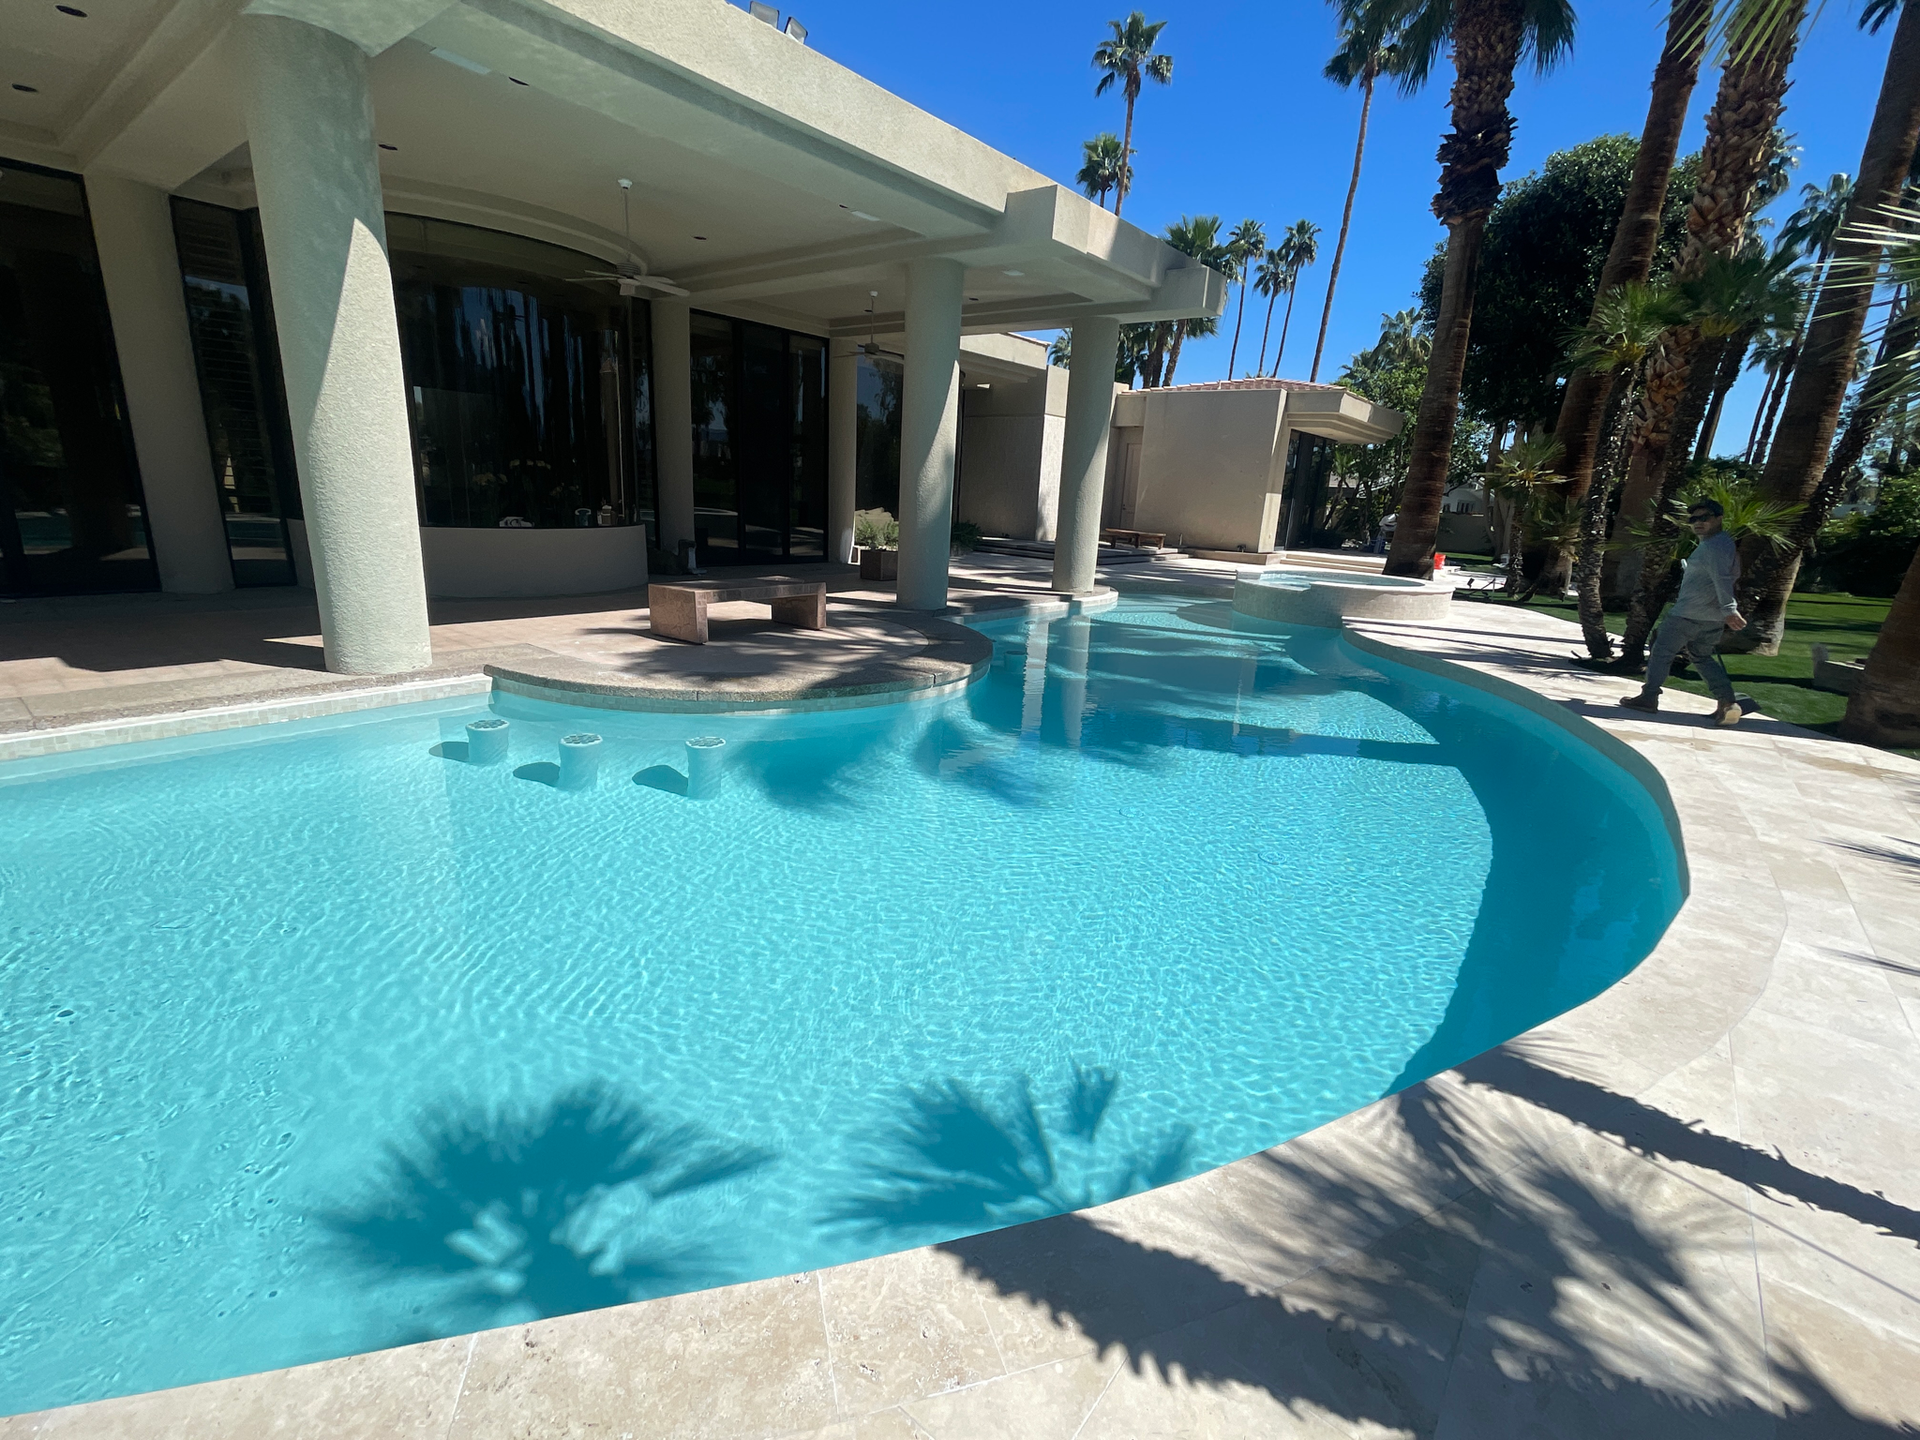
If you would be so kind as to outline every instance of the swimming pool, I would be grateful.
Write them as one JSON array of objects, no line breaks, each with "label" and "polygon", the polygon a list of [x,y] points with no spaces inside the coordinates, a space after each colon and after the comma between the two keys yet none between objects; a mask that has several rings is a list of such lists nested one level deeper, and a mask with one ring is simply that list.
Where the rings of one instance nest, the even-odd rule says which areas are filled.
[{"label": "swimming pool", "polygon": [[[1677,859],[1655,802],[1599,753],[1532,712],[1354,650],[1334,632],[1248,620],[1221,602],[1125,601],[1105,613],[988,619],[993,668],[964,692],[931,701],[804,714],[711,717],[583,710],[500,696],[513,750],[504,767],[467,764],[464,728],[485,706],[439,703],[107,751],[0,770],[8,843],[0,862],[1,1414],[236,1374],[637,1298],[817,1267],[1116,1198],[1268,1147],[1488,1047],[1600,991],[1647,953],[1680,903]],[[558,738],[585,729],[604,736],[601,785],[573,793],[550,784]],[[724,737],[730,765],[719,797],[695,802],[675,783],[690,736]]]}]

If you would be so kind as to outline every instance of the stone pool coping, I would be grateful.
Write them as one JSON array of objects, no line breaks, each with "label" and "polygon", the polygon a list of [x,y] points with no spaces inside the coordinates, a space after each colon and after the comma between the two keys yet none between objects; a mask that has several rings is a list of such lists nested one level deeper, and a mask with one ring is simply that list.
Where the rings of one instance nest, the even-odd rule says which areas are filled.
[{"label": "stone pool coping", "polygon": [[1604,995],[1471,1062],[1260,1155],[1099,1209],[840,1267],[258,1375],[1,1420],[0,1435],[226,1436],[891,1436],[1350,1435],[1888,1435],[1920,1418],[1920,975],[1919,764],[1767,723],[1726,732],[1699,729],[1691,696],[1671,716],[1625,719],[1611,704],[1628,684],[1566,667],[1578,630],[1543,617],[1461,605],[1444,624],[1366,627],[1355,642],[1405,664],[1452,661],[1590,717],[1658,773],[1685,839],[1693,892],[1652,956]]}]

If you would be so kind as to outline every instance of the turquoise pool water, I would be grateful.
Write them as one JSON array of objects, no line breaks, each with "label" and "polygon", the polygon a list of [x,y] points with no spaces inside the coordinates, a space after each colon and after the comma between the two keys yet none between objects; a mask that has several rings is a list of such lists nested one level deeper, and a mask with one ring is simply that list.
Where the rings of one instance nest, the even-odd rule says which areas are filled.
[{"label": "turquoise pool water", "polygon": [[[1131,600],[1091,617],[991,620],[994,668],[963,693],[918,703],[789,716],[642,716],[497,698],[514,750],[503,768],[465,764],[460,742],[481,701],[289,724],[0,769],[0,1296],[0,1414],[231,1375],[636,1298],[795,1271],[1013,1223],[1187,1176],[1288,1138],[1496,1043],[1605,988],[1650,949],[1680,901],[1675,858],[1657,809],[1635,782],[1539,716],[1349,649],[1331,632],[1249,621],[1223,604]],[[674,791],[688,737],[724,736],[730,765],[721,797],[700,803]],[[549,784],[558,737],[584,729],[605,736],[602,785],[572,794]]]}]

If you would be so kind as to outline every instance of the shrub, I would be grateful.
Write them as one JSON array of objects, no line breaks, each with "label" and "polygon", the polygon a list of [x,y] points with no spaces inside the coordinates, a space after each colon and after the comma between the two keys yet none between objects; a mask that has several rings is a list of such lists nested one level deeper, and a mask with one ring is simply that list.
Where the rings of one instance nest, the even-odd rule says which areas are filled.
[{"label": "shrub", "polygon": [[890,550],[898,548],[900,528],[897,520],[884,508],[855,511],[854,520],[854,543],[862,548]]},{"label": "shrub", "polygon": [[1820,534],[1815,557],[1802,584],[1807,588],[1840,591],[1859,595],[1889,597],[1895,594],[1920,542],[1920,476],[1889,477],[1883,480],[1875,507],[1869,512],[1852,514],[1831,522]]},{"label": "shrub", "polygon": [[953,522],[950,534],[950,545],[953,553],[969,553],[975,550],[983,536],[983,532],[980,527],[968,522]]}]

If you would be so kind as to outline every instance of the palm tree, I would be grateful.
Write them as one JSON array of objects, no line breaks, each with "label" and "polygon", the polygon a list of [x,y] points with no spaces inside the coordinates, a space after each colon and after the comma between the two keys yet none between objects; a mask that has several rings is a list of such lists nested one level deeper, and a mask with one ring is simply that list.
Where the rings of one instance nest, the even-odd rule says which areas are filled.
[{"label": "palm tree", "polygon": [[[1339,48],[1324,68],[1324,75],[1345,89],[1359,83],[1362,101],[1352,173],[1330,271],[1322,317],[1309,379],[1315,380],[1322,359],[1335,291],[1350,227],[1362,164],[1375,82],[1382,74],[1398,75],[1402,59],[1394,40],[1397,34],[1392,7],[1383,0],[1332,0],[1339,24]],[[1408,93],[1417,86],[1407,86],[1403,78],[1402,89]]]},{"label": "palm tree", "polygon": [[1287,337],[1299,273],[1317,259],[1317,245],[1320,227],[1303,218],[1287,228],[1280,245],[1286,253],[1289,274],[1287,286],[1288,304],[1283,321],[1283,329],[1276,352],[1274,373],[1278,375]]},{"label": "palm tree", "polygon": [[1107,194],[1119,187],[1126,168],[1123,162],[1122,141],[1111,132],[1104,132],[1083,143],[1083,164],[1075,180],[1089,198],[1094,198],[1104,208]]},{"label": "palm tree", "polygon": [[1269,249],[1255,276],[1255,290],[1268,299],[1263,325],[1260,357],[1256,369],[1256,374],[1265,375],[1265,356],[1270,329],[1271,316],[1275,301],[1281,293],[1290,293],[1293,277],[1286,258],[1279,245]]},{"label": "palm tree", "polygon": [[[1230,263],[1228,247],[1220,238],[1221,218],[1216,214],[1182,218],[1165,229],[1164,238],[1171,247],[1211,268],[1224,271]],[[1171,385],[1183,341],[1189,334],[1200,336],[1217,333],[1218,319],[1208,318],[1161,322],[1155,328],[1157,352],[1149,366],[1154,385]],[[1164,372],[1159,361],[1164,356]]]},{"label": "palm tree", "polygon": [[1617,394],[1618,417],[1602,471],[1588,488],[1576,575],[1580,620],[1591,657],[1602,660],[1612,658],[1612,643],[1606,629],[1602,593],[1602,555],[1606,534],[1607,505],[1612,487],[1624,473],[1630,422],[1636,392],[1662,342],[1675,327],[1685,325],[1694,316],[1694,303],[1668,285],[1629,281],[1602,296],[1570,356],[1576,369],[1600,373],[1607,379],[1609,392]]},{"label": "palm tree", "polygon": [[1548,435],[1519,436],[1494,465],[1481,476],[1489,495],[1504,500],[1508,510],[1501,540],[1507,558],[1508,570],[1504,591],[1509,595],[1518,595],[1523,582],[1523,535],[1534,497],[1546,486],[1562,479],[1556,466],[1561,452],[1559,443]]},{"label": "palm tree", "polygon": [[[1777,248],[1794,254],[1813,253],[1813,271],[1807,291],[1817,293],[1826,276],[1834,236],[1841,222],[1852,191],[1852,179],[1844,173],[1835,173],[1824,188],[1808,183],[1802,190],[1803,204],[1788,220],[1777,241]],[[1802,305],[1790,339],[1775,360],[1769,379],[1768,394],[1761,399],[1765,417],[1757,432],[1757,444],[1750,459],[1763,464],[1779,409],[1803,346],[1810,309]]]},{"label": "palm tree", "polygon": [[[1705,46],[1712,0],[1671,0],[1664,46],[1655,67],[1650,101],[1626,198],[1597,287],[1596,300],[1621,284],[1648,280],[1660,238],[1668,188]],[[1597,374],[1575,373],[1569,377],[1553,432],[1564,444],[1565,494],[1575,501],[1583,498],[1591,482],[1607,398],[1606,381]],[[1564,587],[1569,556],[1557,552],[1549,558],[1541,582],[1554,594]]]},{"label": "palm tree", "polygon": [[1266,236],[1263,224],[1249,217],[1238,224],[1229,235],[1227,245],[1231,270],[1228,277],[1240,284],[1240,296],[1227,374],[1229,380],[1234,378],[1238,342],[1243,321],[1248,274],[1253,262],[1266,253]]},{"label": "palm tree", "polygon": [[[1887,243],[1873,223],[1898,202],[1914,161],[1920,122],[1920,3],[1900,3],[1882,85],[1843,225],[1831,246],[1832,274],[1820,291],[1781,415],[1779,427],[1759,483],[1762,496],[1774,502],[1805,505],[1820,487],[1844,397],[1856,370],[1856,359],[1873,291],[1858,278],[1862,268],[1876,268]],[[1764,593],[1742,588],[1750,597],[1747,629],[1739,632],[1740,648],[1765,654],[1778,653],[1786,603],[1800,564],[1797,551],[1775,569]],[[1896,0],[1870,0],[1860,23],[1877,30],[1892,12]],[[1745,558],[1750,571],[1761,557],[1757,549]]]},{"label": "palm tree", "polygon": [[[1646,523],[1646,542],[1635,557],[1637,570],[1623,565],[1622,574],[1632,592],[1622,645],[1628,666],[1637,667],[1671,581],[1671,562],[1679,532],[1670,508],[1684,481],[1691,428],[1698,424],[1718,368],[1718,352],[1736,336],[1751,329],[1788,324],[1799,303],[1798,285],[1790,271],[1795,258],[1791,251],[1776,251],[1771,255],[1751,244],[1730,255],[1708,255],[1695,276],[1678,287],[1687,302],[1687,313],[1676,334],[1695,335],[1702,355],[1678,408],[1675,435],[1679,442],[1657,476],[1657,487],[1636,513],[1625,516],[1628,527]],[[1659,366],[1674,337],[1669,336],[1650,369]]]},{"label": "palm tree", "polygon": [[1570,49],[1575,21],[1567,0],[1456,0],[1414,0],[1399,42],[1410,83],[1422,81],[1445,38],[1451,39],[1456,75],[1451,98],[1453,129],[1439,147],[1443,170],[1433,209],[1449,233],[1432,357],[1414,425],[1408,474],[1403,488],[1394,543],[1385,568],[1388,575],[1430,575],[1440,512],[1449,483],[1451,454],[1483,235],[1499,189],[1498,170],[1508,159],[1514,122],[1506,107],[1520,59],[1530,51],[1539,69],[1548,68]]},{"label": "palm tree", "polygon": [[1114,213],[1118,216],[1131,185],[1133,149],[1132,142],[1135,105],[1147,78],[1164,85],[1170,82],[1174,62],[1171,56],[1153,51],[1156,42],[1167,21],[1146,23],[1143,11],[1132,11],[1126,21],[1108,21],[1113,34],[1097,46],[1091,63],[1103,73],[1096,87],[1096,96],[1103,94],[1116,82],[1120,83],[1126,106],[1125,126],[1121,149],[1121,165],[1116,187]]},{"label": "palm tree", "polygon": [[[1787,67],[1798,39],[1797,22],[1806,0],[1788,0],[1797,8],[1794,26],[1781,28],[1770,43],[1751,50],[1745,60],[1729,56],[1709,115],[1698,182],[1686,215],[1686,234],[1672,265],[1673,280],[1684,286],[1697,281],[1717,257],[1730,257],[1745,248],[1748,227],[1776,145],[1776,123],[1787,86]],[[1699,325],[1687,324],[1668,335],[1648,368],[1634,437],[1633,476],[1619,507],[1628,526],[1653,522],[1657,530],[1666,525],[1652,496],[1673,496],[1684,475],[1694,434],[1707,405],[1727,329],[1710,334]],[[1745,0],[1749,15],[1762,13],[1771,0]]]}]

